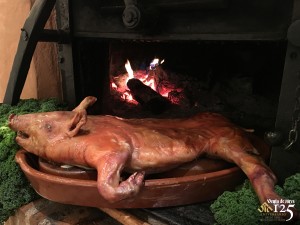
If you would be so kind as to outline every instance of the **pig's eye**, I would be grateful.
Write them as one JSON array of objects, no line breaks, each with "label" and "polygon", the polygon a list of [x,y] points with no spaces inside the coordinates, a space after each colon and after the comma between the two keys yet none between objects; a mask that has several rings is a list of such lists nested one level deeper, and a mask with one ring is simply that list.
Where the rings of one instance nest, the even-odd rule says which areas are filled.
[{"label": "pig's eye", "polygon": [[51,132],[52,130],[52,126],[50,124],[46,124],[45,127],[48,132]]}]

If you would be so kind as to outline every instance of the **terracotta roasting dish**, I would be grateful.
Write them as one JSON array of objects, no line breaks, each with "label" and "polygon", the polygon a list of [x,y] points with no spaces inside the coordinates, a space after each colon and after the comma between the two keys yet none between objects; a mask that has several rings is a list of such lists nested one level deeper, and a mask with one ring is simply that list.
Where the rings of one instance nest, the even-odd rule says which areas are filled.
[{"label": "terracotta roasting dish", "polygon": [[[77,205],[95,207],[118,208],[147,208],[173,206],[189,204],[211,200],[215,199],[226,190],[232,190],[246,178],[243,172],[236,166],[220,160],[214,160],[205,158],[201,158],[192,162],[183,165],[173,170],[163,173],[147,176],[145,182],[145,186],[135,198],[127,199],[114,203],[110,203],[101,197],[97,190],[96,177],[96,170],[87,170],[75,167],[67,168],[63,168],[59,165],[45,161],[29,153],[24,150],[20,150],[16,155],[16,160],[38,194],[47,199],[60,203]],[[263,141],[258,138],[252,138],[255,145],[265,159],[269,158],[269,148]]]}]

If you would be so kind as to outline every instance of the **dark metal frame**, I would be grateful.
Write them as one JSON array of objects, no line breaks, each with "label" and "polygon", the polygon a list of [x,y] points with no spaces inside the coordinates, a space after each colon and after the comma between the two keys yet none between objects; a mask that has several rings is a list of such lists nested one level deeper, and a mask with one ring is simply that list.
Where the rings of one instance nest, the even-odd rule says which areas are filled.
[{"label": "dark metal frame", "polygon": [[298,141],[288,150],[284,150],[284,140],[288,140],[289,131],[290,131],[293,125],[293,117],[295,113],[295,106],[300,97],[297,89],[300,87],[300,0],[295,0],[294,5],[292,22],[287,32],[288,44],[286,54],[284,69],[278,108],[275,127],[276,131],[281,133],[283,141],[280,142],[279,145],[273,147],[270,164],[271,168],[277,176],[280,182],[283,182],[285,178],[300,171],[300,142]]}]

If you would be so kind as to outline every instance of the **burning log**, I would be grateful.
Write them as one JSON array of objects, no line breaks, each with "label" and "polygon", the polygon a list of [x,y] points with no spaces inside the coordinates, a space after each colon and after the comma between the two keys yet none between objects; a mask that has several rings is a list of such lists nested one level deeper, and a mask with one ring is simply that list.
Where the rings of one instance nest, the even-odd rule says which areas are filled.
[{"label": "burning log", "polygon": [[132,78],[127,82],[127,86],[130,90],[134,99],[138,102],[146,109],[152,112],[157,114],[161,113],[170,107],[171,103],[168,99],[164,97],[150,87],[146,85],[138,79],[134,78]]}]

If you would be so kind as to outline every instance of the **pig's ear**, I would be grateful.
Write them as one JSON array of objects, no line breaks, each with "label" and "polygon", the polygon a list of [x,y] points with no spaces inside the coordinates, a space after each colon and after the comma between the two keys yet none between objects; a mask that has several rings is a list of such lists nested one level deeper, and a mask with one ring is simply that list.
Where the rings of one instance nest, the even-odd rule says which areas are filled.
[{"label": "pig's ear", "polygon": [[97,100],[97,98],[92,96],[87,96],[86,98],[82,100],[80,104],[74,109],[72,110],[75,112],[80,112],[81,110],[85,110],[90,106],[94,104]]},{"label": "pig's ear", "polygon": [[70,137],[74,137],[79,131],[82,126],[86,123],[87,119],[86,111],[84,110],[80,110],[78,113],[77,111],[75,115],[72,119],[68,127],[67,135]]}]

